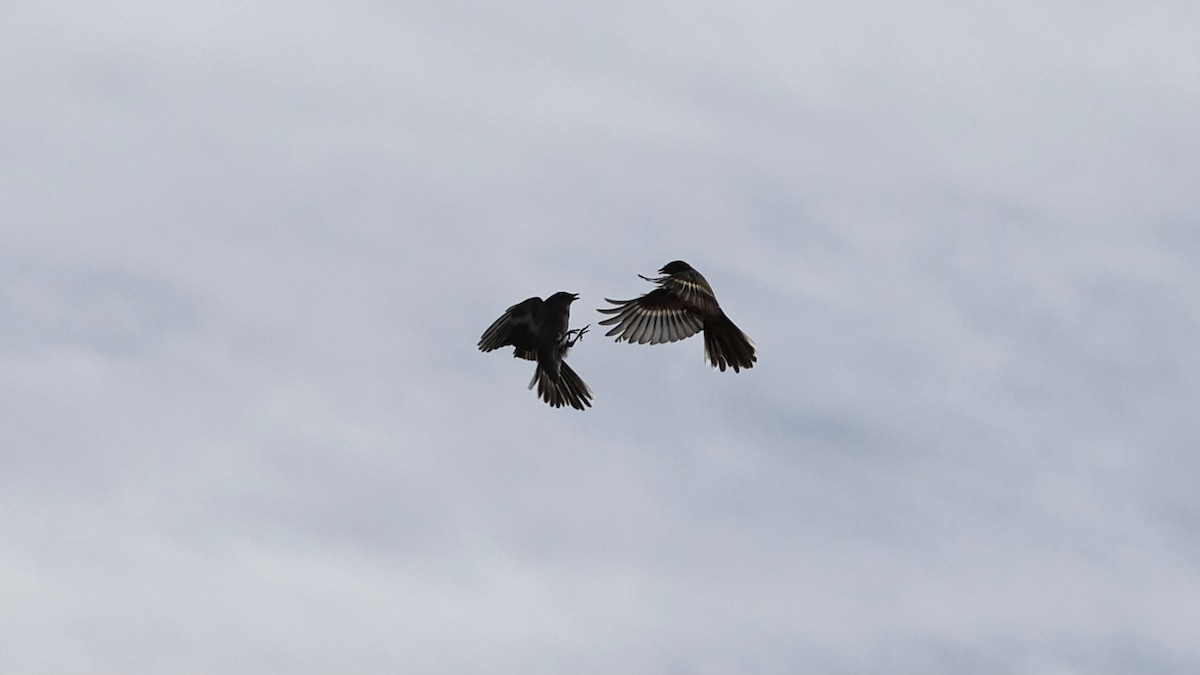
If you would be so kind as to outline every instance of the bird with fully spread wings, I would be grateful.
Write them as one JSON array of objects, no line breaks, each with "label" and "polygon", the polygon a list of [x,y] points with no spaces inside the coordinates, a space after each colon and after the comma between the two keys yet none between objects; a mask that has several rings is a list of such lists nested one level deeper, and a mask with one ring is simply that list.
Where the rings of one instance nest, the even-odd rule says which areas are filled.
[{"label": "bird with fully spread wings", "polygon": [[710,285],[702,275],[685,262],[676,260],[658,270],[663,276],[652,278],[639,275],[642,279],[658,284],[658,288],[632,300],[619,301],[606,299],[616,307],[598,309],[602,313],[615,315],[602,321],[600,325],[615,325],[605,334],[621,341],[642,344],[658,344],[682,340],[703,331],[706,356],[710,364],[723,372],[728,367],[735,371],[752,368],[757,359],[752,342],[723,312]]},{"label": "bird with fully spread wings", "polygon": [[533,389],[536,384],[538,396],[554,408],[568,405],[580,411],[591,405],[592,394],[588,387],[563,359],[569,350],[587,330],[587,326],[580,329],[568,330],[570,306],[579,295],[560,291],[543,300],[538,297],[532,297],[510,307],[484,332],[478,344],[480,351],[487,352],[509,345],[514,347],[513,357],[538,361],[528,388]]}]

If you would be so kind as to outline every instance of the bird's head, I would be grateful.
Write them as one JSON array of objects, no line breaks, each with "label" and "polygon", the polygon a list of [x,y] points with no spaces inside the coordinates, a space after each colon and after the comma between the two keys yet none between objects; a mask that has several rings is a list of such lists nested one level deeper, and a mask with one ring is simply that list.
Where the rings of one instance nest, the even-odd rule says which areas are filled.
[{"label": "bird's head", "polygon": [[547,298],[547,302],[568,306],[573,302],[579,298],[578,294],[560,291]]},{"label": "bird's head", "polygon": [[680,260],[675,260],[662,267],[659,271],[661,274],[672,275],[692,270],[693,268],[685,262]]}]

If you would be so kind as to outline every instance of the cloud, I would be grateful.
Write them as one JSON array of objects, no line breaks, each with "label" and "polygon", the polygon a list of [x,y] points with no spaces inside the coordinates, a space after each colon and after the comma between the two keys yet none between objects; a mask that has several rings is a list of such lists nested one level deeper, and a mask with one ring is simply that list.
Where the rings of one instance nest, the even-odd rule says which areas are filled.
[{"label": "cloud", "polygon": [[[1181,6],[1130,8],[785,6],[764,2],[737,6],[381,6],[374,3],[130,8],[122,13],[64,2],[21,7],[0,41],[0,142],[10,150],[0,162],[0,324],[0,452],[9,535],[1,547],[7,670],[297,670],[797,672],[1015,670],[1045,672],[1181,671],[1196,663],[1195,437],[1197,307],[1195,157],[1194,10]],[[596,323],[602,299],[647,291],[637,276],[680,257],[705,272],[730,316],[757,342],[759,365],[739,375],[710,372],[697,339],[650,348],[613,343],[594,329],[569,357],[597,398],[587,413],[550,410],[526,389],[530,363],[474,350],[479,333],[512,302],[565,289],[582,294],[572,324]]]}]

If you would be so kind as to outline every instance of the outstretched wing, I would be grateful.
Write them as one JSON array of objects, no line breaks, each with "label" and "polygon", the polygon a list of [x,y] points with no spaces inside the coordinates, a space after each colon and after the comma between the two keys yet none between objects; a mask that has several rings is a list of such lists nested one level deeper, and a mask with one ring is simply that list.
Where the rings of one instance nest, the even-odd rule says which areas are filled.
[{"label": "outstretched wing", "polygon": [[672,295],[678,298],[684,305],[694,309],[703,315],[708,316],[714,315],[720,312],[719,304],[711,287],[703,276],[697,271],[693,269],[686,269],[672,274],[656,278],[642,278],[659,284],[661,288],[666,290]]},{"label": "outstretched wing", "polygon": [[615,325],[606,335],[615,336],[618,341],[625,340],[642,344],[657,344],[678,341],[696,334],[703,329],[703,316],[691,308],[691,304],[664,286],[633,300],[617,301],[606,299],[616,307],[597,310],[602,313],[615,315],[610,318],[600,321],[600,325]]},{"label": "outstretched wing", "polygon": [[484,352],[489,352],[504,346],[514,345],[514,356],[531,360],[536,359],[535,346],[536,325],[535,320],[537,310],[543,302],[539,297],[532,297],[510,307],[483,333],[478,344],[479,349]]}]

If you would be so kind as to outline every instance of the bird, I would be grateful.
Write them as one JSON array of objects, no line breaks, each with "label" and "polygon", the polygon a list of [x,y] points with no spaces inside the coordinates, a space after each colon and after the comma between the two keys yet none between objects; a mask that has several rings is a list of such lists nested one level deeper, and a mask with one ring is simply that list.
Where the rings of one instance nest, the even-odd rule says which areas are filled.
[{"label": "bird", "polygon": [[682,340],[703,331],[706,357],[709,363],[723,372],[730,367],[735,373],[752,367],[757,359],[752,341],[729,319],[719,305],[711,286],[701,274],[684,261],[674,260],[658,270],[662,276],[655,278],[639,275],[643,280],[658,284],[657,288],[633,300],[604,300],[616,306],[597,310],[601,313],[615,315],[598,323],[605,326],[615,325],[605,336],[616,336],[616,340],[642,344],[658,344]]},{"label": "bird", "polygon": [[587,332],[588,326],[568,331],[570,304],[579,298],[578,294],[559,291],[543,300],[539,297],[531,297],[510,307],[483,332],[478,344],[479,350],[486,353],[505,346],[514,346],[513,357],[537,361],[535,372],[527,388],[533,389],[536,384],[538,396],[552,407],[559,408],[567,405],[579,411],[591,406],[592,392],[570,366],[563,360],[569,350]]}]

